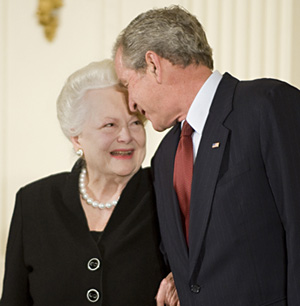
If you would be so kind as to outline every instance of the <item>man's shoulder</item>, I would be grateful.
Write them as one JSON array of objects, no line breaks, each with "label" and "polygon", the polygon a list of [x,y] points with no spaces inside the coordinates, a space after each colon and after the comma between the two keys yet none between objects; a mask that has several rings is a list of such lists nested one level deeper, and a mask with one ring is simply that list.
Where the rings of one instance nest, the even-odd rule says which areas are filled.
[{"label": "man's shoulder", "polygon": [[253,94],[257,93],[261,94],[262,93],[270,93],[278,91],[294,91],[298,93],[299,95],[299,89],[288,83],[282,80],[277,79],[273,78],[256,78],[258,79],[246,80],[241,80],[238,84],[237,89],[240,90],[247,90]]}]

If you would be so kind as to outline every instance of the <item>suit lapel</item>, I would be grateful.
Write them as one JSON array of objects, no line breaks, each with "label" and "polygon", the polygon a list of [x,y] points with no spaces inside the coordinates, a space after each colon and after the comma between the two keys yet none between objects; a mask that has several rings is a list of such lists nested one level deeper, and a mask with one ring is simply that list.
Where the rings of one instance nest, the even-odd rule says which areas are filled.
[{"label": "suit lapel", "polygon": [[166,136],[164,140],[165,146],[169,150],[162,150],[162,154],[159,165],[156,167],[161,174],[164,174],[160,177],[164,179],[156,183],[156,192],[161,194],[157,196],[162,199],[163,206],[162,204],[158,209],[163,211],[163,214],[165,217],[162,222],[164,222],[167,229],[168,227],[168,231],[166,234],[166,239],[176,245],[180,250],[184,250],[184,252],[180,252],[180,256],[184,256],[183,261],[187,263],[188,255],[187,247],[183,230],[180,210],[176,193],[173,186],[173,173],[174,161],[179,139],[181,131],[179,122]]},{"label": "suit lapel", "polygon": [[[73,168],[71,173],[69,174],[65,185],[62,191],[63,202],[66,209],[69,216],[70,214],[70,220],[69,225],[72,229],[73,233],[79,238],[85,239],[90,236],[89,231],[88,222],[81,204],[80,199],[78,187],[78,182],[81,164],[78,161]],[[72,219],[75,222],[71,222]]]},{"label": "suit lapel", "polygon": [[209,218],[220,167],[229,132],[222,124],[232,109],[232,102],[235,88],[238,81],[226,73],[222,79],[215,96],[204,128],[195,163],[192,186],[190,214],[189,243],[189,267],[190,277],[198,273],[201,266],[201,251]]}]

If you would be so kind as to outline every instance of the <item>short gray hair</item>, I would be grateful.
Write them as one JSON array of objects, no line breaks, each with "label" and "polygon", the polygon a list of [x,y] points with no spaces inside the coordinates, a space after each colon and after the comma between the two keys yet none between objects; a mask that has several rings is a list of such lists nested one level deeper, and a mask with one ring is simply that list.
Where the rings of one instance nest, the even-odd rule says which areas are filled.
[{"label": "short gray hair", "polygon": [[144,70],[146,67],[145,56],[146,52],[150,50],[155,52],[160,56],[168,60],[174,65],[179,65],[185,67],[191,64],[201,64],[206,66],[212,70],[213,66],[212,50],[208,43],[205,33],[202,26],[199,22],[196,17],[180,6],[174,5],[160,9],[153,9],[139,15],[121,32],[116,41],[113,50],[113,57],[115,57],[118,49],[122,49],[122,55],[125,67],[136,70]]},{"label": "short gray hair", "polygon": [[99,62],[93,62],[70,75],[61,91],[57,100],[57,115],[62,131],[68,139],[73,136],[78,136],[82,131],[82,127],[85,120],[88,109],[85,104],[83,98],[87,90],[111,87],[118,85],[119,81],[115,72],[114,65],[112,60],[107,59]]}]

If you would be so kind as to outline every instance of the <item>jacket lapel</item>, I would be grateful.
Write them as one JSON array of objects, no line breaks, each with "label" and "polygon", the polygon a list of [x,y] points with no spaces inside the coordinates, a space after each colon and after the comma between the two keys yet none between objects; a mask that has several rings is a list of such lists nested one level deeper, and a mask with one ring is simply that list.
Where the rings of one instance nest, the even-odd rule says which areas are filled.
[{"label": "jacket lapel", "polygon": [[225,74],[222,79],[212,103],[209,114],[203,132],[196,159],[194,169],[191,197],[189,237],[189,270],[191,278],[200,271],[201,264],[201,251],[209,218],[220,167],[229,132],[222,124],[232,109],[232,102],[235,88],[238,81],[228,74]]},{"label": "jacket lapel", "polygon": [[69,226],[73,227],[72,232],[76,233],[77,237],[81,237],[85,239],[89,236],[89,229],[87,220],[83,209],[80,200],[79,192],[78,187],[78,182],[81,166],[80,161],[77,161],[67,179],[65,185],[62,189],[62,199],[68,215],[70,215],[70,220],[76,220],[76,222],[69,222]]},{"label": "jacket lapel", "polygon": [[174,161],[179,139],[181,131],[180,124],[179,122],[170,131],[163,140],[168,150],[162,150],[159,165],[155,167],[163,174],[160,178],[164,179],[156,183],[156,193],[160,193],[157,197],[162,199],[163,203],[158,209],[159,211],[163,211],[162,215],[166,217],[162,219],[162,221],[168,230],[166,234],[166,240],[171,241],[181,250],[185,252],[180,252],[180,256],[184,256],[183,261],[187,263],[188,256],[188,252],[185,237],[183,232],[181,216],[180,210],[176,193],[173,186],[173,173]]}]

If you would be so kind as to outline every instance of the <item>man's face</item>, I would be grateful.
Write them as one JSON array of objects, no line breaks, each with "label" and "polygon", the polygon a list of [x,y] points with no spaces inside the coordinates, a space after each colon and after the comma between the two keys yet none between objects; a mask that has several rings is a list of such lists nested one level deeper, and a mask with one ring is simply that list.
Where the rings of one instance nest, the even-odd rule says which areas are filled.
[{"label": "man's face", "polygon": [[128,89],[128,99],[129,107],[132,112],[138,111],[146,116],[146,118],[151,121],[154,129],[158,131],[162,131],[174,125],[174,119],[170,120],[170,114],[172,111],[172,105],[170,105],[170,99],[164,91],[163,93],[163,86],[158,83],[151,69],[147,67],[146,71],[140,72],[127,68],[123,61],[120,47],[116,54],[115,61],[115,69],[121,84]]}]

